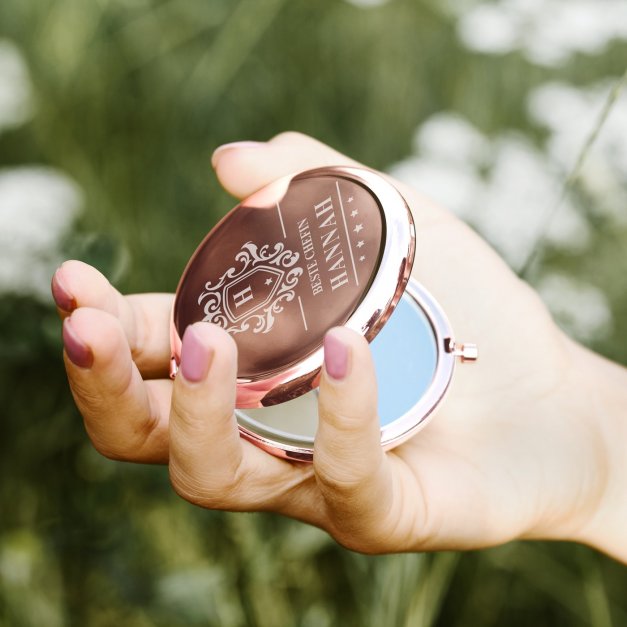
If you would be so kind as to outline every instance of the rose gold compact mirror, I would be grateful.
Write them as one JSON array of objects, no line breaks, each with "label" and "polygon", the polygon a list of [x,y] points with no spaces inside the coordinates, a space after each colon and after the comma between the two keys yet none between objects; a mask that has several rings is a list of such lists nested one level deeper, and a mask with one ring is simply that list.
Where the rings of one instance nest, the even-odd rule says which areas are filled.
[{"label": "rose gold compact mirror", "polygon": [[[440,401],[450,381],[456,348],[444,313],[423,288],[413,282],[408,286],[414,256],[415,234],[412,217],[402,195],[380,175],[364,168],[340,166],[306,171],[277,180],[240,203],[220,221],[203,240],[188,263],[177,288],[171,322],[171,375],[175,377],[180,360],[181,338],[187,325],[200,321],[215,323],[232,335],[238,347],[237,416],[242,435],[272,453],[296,460],[311,460],[317,416],[317,384],[323,360],[322,342],[327,329],[343,324],[359,332],[372,342],[381,395],[387,407],[380,407],[383,446],[392,446],[414,432]],[[398,352],[403,347],[408,359],[398,364]],[[382,343],[374,340],[382,329]]]}]

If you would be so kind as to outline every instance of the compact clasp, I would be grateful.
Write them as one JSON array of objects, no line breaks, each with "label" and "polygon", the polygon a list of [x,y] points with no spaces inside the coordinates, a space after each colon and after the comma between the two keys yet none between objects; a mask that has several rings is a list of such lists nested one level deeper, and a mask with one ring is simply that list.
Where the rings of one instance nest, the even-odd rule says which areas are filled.
[{"label": "compact clasp", "polygon": [[452,353],[459,358],[462,363],[470,362],[472,363],[478,360],[478,349],[476,344],[472,343],[457,343],[451,338],[445,338],[444,343],[446,352]]}]

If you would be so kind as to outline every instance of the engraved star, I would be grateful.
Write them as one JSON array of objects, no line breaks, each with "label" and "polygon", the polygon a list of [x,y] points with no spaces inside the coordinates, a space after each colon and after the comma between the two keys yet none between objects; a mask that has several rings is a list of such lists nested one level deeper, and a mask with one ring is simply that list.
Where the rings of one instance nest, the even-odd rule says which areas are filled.
[{"label": "engraved star", "polygon": [[351,203],[353,201],[353,197],[352,196],[348,198],[348,203]]},{"label": "engraved star", "polygon": [[269,278],[265,281],[265,285],[271,285],[273,281],[271,278]]},{"label": "engraved star", "polygon": [[354,218],[355,217],[358,215],[358,210],[353,210],[350,215]]},{"label": "engraved star", "polygon": [[362,229],[363,231],[363,224],[359,224],[352,230],[356,233],[359,233]]},{"label": "engraved star", "polygon": [[360,240],[359,242],[358,240],[357,247],[360,248],[364,245],[364,241],[363,240]]},{"label": "engraved star", "polygon": [[359,261],[363,262],[365,259],[365,255],[364,257],[363,255],[359,257]]}]

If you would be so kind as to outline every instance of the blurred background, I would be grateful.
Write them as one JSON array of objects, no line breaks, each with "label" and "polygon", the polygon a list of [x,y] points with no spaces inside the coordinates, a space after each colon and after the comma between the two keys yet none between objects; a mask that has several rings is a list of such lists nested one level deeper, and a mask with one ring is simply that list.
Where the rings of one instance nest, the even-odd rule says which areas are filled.
[{"label": "blurred background", "polygon": [[165,469],[110,462],[92,451],[66,385],[61,358],[60,328],[48,291],[50,277],[61,260],[72,256],[94,264],[123,291],[173,291],[185,262],[203,235],[234,203],[218,186],[210,168],[210,154],[220,143],[243,139],[264,140],[285,129],[306,132],[366,163],[391,172],[446,204],[479,231],[538,289],[560,323],[572,336],[613,359],[627,364],[627,5],[623,0],[189,0],[1,0],[0,5],[0,555],[0,626],[335,626],[622,626],[627,625],[627,569],[589,549],[569,544],[517,543],[476,553],[367,557],[346,552],[317,529],[269,515],[235,515],[196,509],[172,494]]}]

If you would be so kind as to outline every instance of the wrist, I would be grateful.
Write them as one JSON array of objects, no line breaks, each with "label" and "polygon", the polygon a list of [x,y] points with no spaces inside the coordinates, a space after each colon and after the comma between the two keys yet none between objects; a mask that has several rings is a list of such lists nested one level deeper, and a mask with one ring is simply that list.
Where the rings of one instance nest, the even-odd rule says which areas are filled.
[{"label": "wrist", "polygon": [[586,365],[585,372],[588,383],[586,407],[590,424],[599,433],[603,447],[603,459],[598,469],[601,481],[600,492],[591,504],[588,519],[573,535],[572,539],[592,546],[611,555],[617,559],[627,562],[627,459],[627,370],[622,367],[584,349],[577,347],[584,356]]}]

